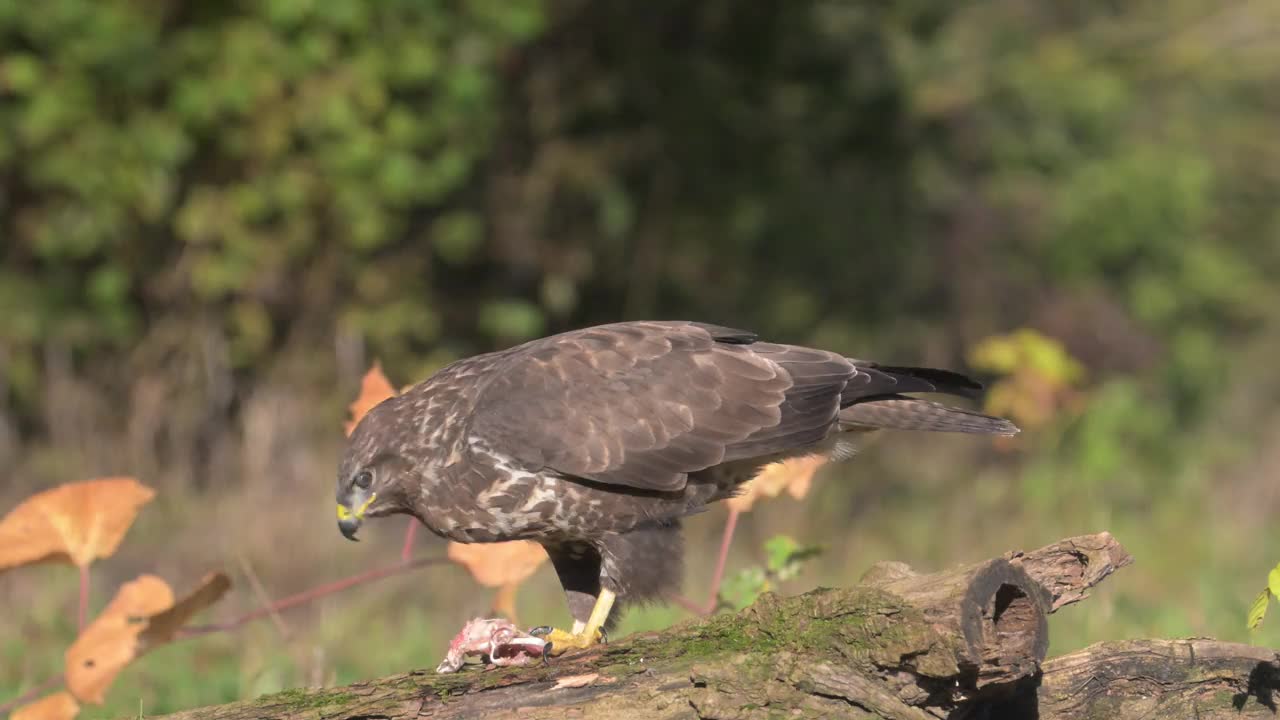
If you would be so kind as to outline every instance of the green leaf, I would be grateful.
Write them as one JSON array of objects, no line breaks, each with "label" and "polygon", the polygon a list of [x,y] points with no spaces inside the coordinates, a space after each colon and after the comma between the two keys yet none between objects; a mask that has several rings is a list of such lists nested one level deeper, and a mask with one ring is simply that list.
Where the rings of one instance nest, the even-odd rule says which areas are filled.
[{"label": "green leaf", "polygon": [[768,589],[768,580],[763,569],[755,567],[742,570],[726,579],[722,584],[719,595],[721,604],[739,609],[751,604],[764,592]]},{"label": "green leaf", "polygon": [[789,536],[785,535],[776,535],[765,542],[765,548],[768,569],[775,572],[783,568],[790,560],[793,554],[800,547],[798,542]]},{"label": "green leaf", "polygon": [[768,574],[780,581],[786,581],[798,575],[804,564],[809,560],[821,554],[822,550],[820,546],[807,546],[801,545],[791,537],[783,535],[778,535],[767,541],[765,547]]},{"label": "green leaf", "polygon": [[[1272,592],[1270,589],[1263,589],[1255,599],[1250,607],[1247,618],[1247,626],[1249,630],[1256,630],[1261,624],[1267,612]],[[1274,569],[1271,575],[1275,575]]]},{"label": "green leaf", "polygon": [[1268,589],[1273,596],[1280,597],[1280,564],[1277,564],[1270,572],[1268,576]]}]

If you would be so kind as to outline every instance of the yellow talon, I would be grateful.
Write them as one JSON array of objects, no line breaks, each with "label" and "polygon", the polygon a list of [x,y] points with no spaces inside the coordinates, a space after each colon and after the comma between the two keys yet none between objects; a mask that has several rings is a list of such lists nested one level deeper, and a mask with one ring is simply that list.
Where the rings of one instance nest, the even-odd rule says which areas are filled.
[{"label": "yellow talon", "polygon": [[578,632],[568,632],[558,629],[552,629],[544,637],[551,644],[550,655],[557,656],[571,649],[587,649],[603,641],[605,636],[602,629],[607,619],[616,598],[615,593],[602,588],[589,618]]},{"label": "yellow talon", "polygon": [[558,656],[572,649],[587,649],[601,642],[604,634],[597,630],[591,634],[584,632],[575,634],[559,629],[554,629],[543,637],[552,646],[548,654],[552,656]]}]

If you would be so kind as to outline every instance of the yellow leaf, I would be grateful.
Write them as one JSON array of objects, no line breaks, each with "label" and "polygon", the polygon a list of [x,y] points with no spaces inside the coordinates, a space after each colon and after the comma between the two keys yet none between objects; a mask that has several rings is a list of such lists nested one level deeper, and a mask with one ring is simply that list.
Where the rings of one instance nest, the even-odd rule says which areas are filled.
[{"label": "yellow leaf", "polygon": [[351,418],[345,425],[345,433],[349,436],[361,419],[377,405],[397,394],[382,370],[379,363],[375,362],[362,379],[361,390],[359,394],[349,407]]},{"label": "yellow leaf", "polygon": [[61,560],[84,568],[96,559],[108,557],[114,553],[133,522],[140,507],[154,498],[155,492],[131,477],[114,477],[65,484],[30,497],[0,520],[0,571],[32,563]]},{"label": "yellow leaf", "polygon": [[796,499],[801,499],[807,495],[815,472],[830,460],[826,455],[816,454],[791,458],[765,466],[754,478],[746,483],[740,494],[726,501],[731,510],[742,512],[748,512],[759,499],[776,497],[784,491]]},{"label": "yellow leaf", "polygon": [[108,606],[84,631],[65,653],[65,671],[67,688],[81,701],[102,704],[107,690],[121,670],[138,656],[157,646],[172,640],[177,630],[193,615],[217,601],[231,587],[228,578],[223,573],[213,573],[205,577],[197,589],[175,604],[173,590],[159,577],[144,575],[122,586]]},{"label": "yellow leaf", "polygon": [[1267,612],[1271,596],[1270,589],[1263,589],[1253,602],[1248,613],[1247,620],[1247,626],[1249,630],[1254,630],[1260,626]]},{"label": "yellow leaf", "polygon": [[979,342],[971,349],[968,360],[970,365],[976,369],[1003,374],[1011,373],[1019,366],[1019,348],[1011,336],[991,336]]},{"label": "yellow leaf", "polygon": [[523,540],[499,543],[469,544],[450,542],[447,551],[448,558],[467,568],[477,583],[487,587],[499,587],[519,583],[533,574],[541,564],[548,559],[545,550],[538,543]]},{"label": "yellow leaf", "polygon": [[10,716],[10,720],[71,720],[77,716],[80,710],[80,706],[71,694],[65,691],[61,691],[15,709]]}]

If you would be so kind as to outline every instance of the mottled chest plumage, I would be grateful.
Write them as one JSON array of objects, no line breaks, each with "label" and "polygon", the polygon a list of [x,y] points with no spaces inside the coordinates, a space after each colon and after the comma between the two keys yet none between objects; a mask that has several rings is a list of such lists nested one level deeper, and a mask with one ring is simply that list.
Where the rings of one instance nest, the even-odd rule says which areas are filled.
[{"label": "mottled chest plumage", "polygon": [[603,534],[626,532],[647,519],[682,514],[689,502],[689,493],[622,493],[550,471],[529,468],[487,447],[483,442],[472,440],[455,465],[440,468],[436,482],[425,484],[418,511],[425,523],[436,533],[461,542],[488,542],[524,539],[557,542],[589,539]]}]

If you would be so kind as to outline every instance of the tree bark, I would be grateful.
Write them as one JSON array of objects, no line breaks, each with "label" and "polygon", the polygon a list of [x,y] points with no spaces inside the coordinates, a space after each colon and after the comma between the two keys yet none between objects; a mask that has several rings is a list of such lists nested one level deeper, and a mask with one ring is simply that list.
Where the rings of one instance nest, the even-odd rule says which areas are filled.
[{"label": "tree bark", "polygon": [[780,717],[834,717],[924,720],[935,718],[1196,718],[1274,716],[1274,692],[1280,685],[1280,663],[1274,651],[1206,640],[1104,643],[1047,661],[1047,614],[1086,597],[1086,590],[1132,560],[1108,533],[1101,533],[938,573],[920,575],[900,563],[879,563],[852,589],[822,589],[787,599],[768,594],[742,612],[685,622],[661,633],[646,633],[536,667],[468,671],[447,675],[418,671],[335,689],[294,690],[245,702],[178,713],[170,720],[207,720],[375,718],[633,718],[744,719]]}]

